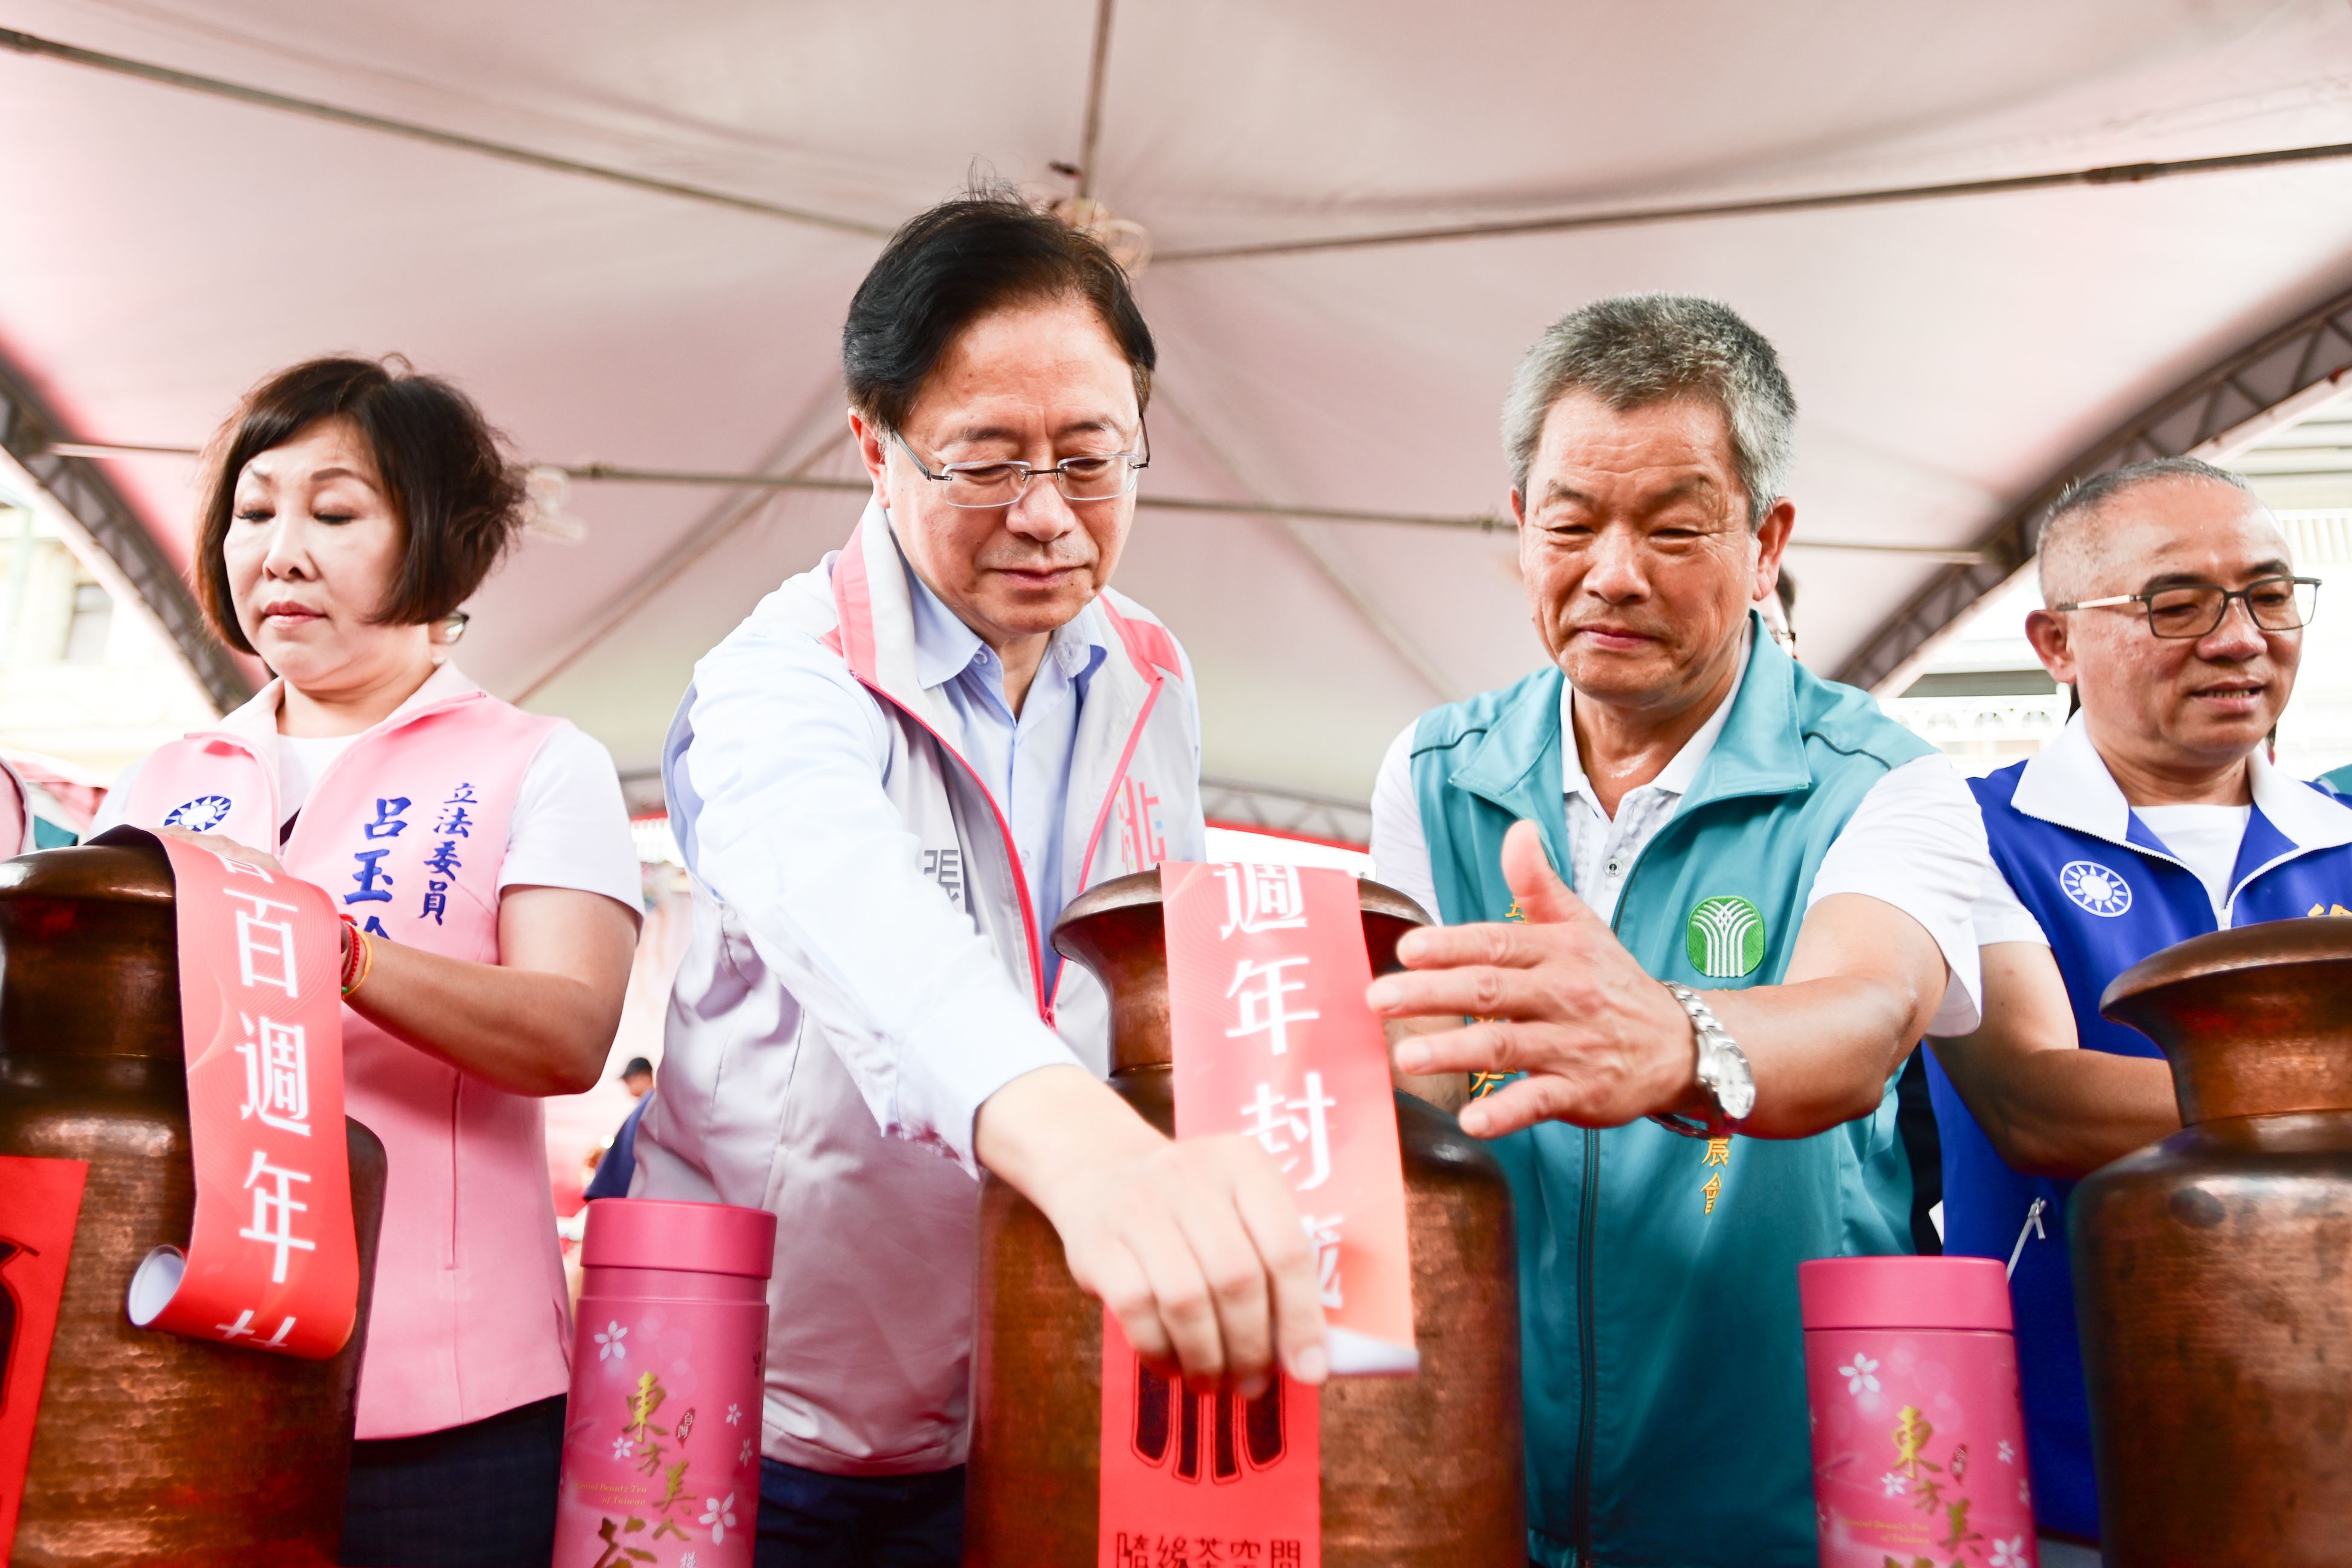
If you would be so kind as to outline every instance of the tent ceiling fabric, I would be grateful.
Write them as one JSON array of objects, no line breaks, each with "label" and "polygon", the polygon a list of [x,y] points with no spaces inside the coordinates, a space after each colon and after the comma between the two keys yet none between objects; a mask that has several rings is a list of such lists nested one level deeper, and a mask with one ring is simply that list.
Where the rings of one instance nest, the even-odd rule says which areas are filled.
[{"label": "tent ceiling fabric", "polygon": [[[1969,548],[2088,443],[2183,380],[2352,283],[2352,162],[2334,161],[2157,182],[1627,228],[1152,266],[1139,286],[1163,355],[1150,485],[1157,494],[1449,514],[1497,511],[1506,487],[1496,415],[1517,355],[1559,313],[1604,293],[1669,287],[1727,299],[1782,348],[1803,409],[1794,483],[1800,537]],[[1108,38],[1093,194],[1148,227],[1160,252],[1581,210],[1910,184],[2352,141],[2352,13],[2341,5],[2116,0],[1926,8],[1828,0],[1757,7],[1685,0],[1646,5],[1119,0]],[[0,347],[80,440],[175,444],[203,440],[246,386],[273,367],[324,350],[397,351],[467,386],[534,461],[854,476],[840,421],[836,331],[876,239],[408,141],[45,59],[0,52]],[[884,228],[958,188],[975,164],[1052,195],[1080,152],[1097,0],[845,7],[804,4],[239,0],[0,0],[0,26],[290,96]],[[1118,580],[1171,621],[1199,666],[1211,774],[1310,792],[1360,797],[1387,741],[1423,706],[1516,678],[1538,660],[1506,534],[1145,512]],[[854,497],[582,483],[570,499],[587,542],[530,538],[478,600],[464,660],[492,688],[580,721],[630,770],[649,767],[694,659],[773,585],[846,535]],[[1939,570],[1933,559],[1815,551],[1793,556],[1807,660],[1834,670]],[[163,457],[108,465],[166,551],[186,554],[191,465]]]}]

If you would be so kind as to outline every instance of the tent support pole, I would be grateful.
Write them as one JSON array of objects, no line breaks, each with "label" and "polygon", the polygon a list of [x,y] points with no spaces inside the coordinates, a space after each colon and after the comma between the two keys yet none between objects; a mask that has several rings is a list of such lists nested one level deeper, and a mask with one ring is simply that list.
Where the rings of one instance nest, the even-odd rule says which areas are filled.
[{"label": "tent support pole", "polygon": [[0,48],[329,122],[656,193],[726,207],[762,216],[874,238],[887,237],[888,227],[548,153],[239,84],[66,44],[11,29],[0,28]]},{"label": "tent support pole", "polygon": [[1106,89],[1110,34],[1116,0],[1098,0],[1095,19],[1076,195],[1081,198],[1093,197],[1097,182],[1097,162],[1102,127],[1102,112]]},{"label": "tent support pole", "polygon": [[2352,141],[2258,151],[2209,157],[2092,167],[1956,182],[1634,207],[1304,238],[1176,248],[1155,253],[1154,265],[1255,258],[1451,241],[1523,236],[1671,223],[1878,206],[2073,187],[2135,184],[2185,175],[2232,172],[2352,158]]}]

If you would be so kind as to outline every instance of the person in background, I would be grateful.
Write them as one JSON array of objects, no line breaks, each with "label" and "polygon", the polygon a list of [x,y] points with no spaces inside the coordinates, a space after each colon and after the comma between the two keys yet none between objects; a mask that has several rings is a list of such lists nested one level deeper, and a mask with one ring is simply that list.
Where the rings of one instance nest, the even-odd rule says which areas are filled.
[{"label": "person in background", "polygon": [[2352,798],[2352,764],[2322,774],[2319,782],[2332,793],[2340,798]]},{"label": "person in background", "polygon": [[53,758],[29,753],[0,754],[0,858],[34,851],[71,846],[79,842],[82,825],[89,821],[106,794],[105,788],[75,776],[80,771]]},{"label": "person in background", "polygon": [[1910,1251],[1909,1177],[1895,1130],[1895,1077],[1924,1031],[1974,1024],[1977,954],[1968,910],[1986,873],[1982,829],[1951,765],[1857,691],[1810,675],[1765,633],[1754,602],[1771,591],[1796,512],[1786,496],[1795,401],[1771,345],[1724,305],[1684,296],[1601,300],[1556,322],[1522,360],[1503,416],[1523,580],[1548,663],[1517,685],[1426,713],[1388,752],[1372,800],[1375,876],[1413,895],[1445,922],[1403,938],[1404,970],[1372,983],[1374,1011],[1418,1029],[1393,1049],[1398,1071],[1480,1073],[1462,1126],[1495,1143],[1513,1187],[1518,1228],[1531,1559],[1548,1568],[1612,1562],[1738,1568],[1811,1568],[1817,1559],[1796,1265],[1811,1258]]},{"label": "person in background", "polygon": [[2352,809],[2275,770],[2263,743],[2291,695],[2317,584],[2294,575],[2285,538],[2267,511],[2235,476],[2200,462],[2177,457],[2122,467],[2073,486],[2050,509],[2039,537],[2042,608],[2027,617],[2025,632],[2053,679],[2074,686],[2081,706],[2056,740],[2035,757],[1974,781],[1995,865],[1975,910],[1986,994],[1979,1029],[1934,1041],[1931,1082],[1945,1149],[1945,1250],[2010,1261],[2032,1491],[2046,1568],[2095,1563],[2099,1515],[2064,1221],[2074,1180],[2179,1128],[2170,1069],[2148,1039],[2098,1014],[2106,984],[2139,959],[2195,935],[2270,920],[2340,914],[2352,884]]},{"label": "person in background", "polygon": [[0,852],[11,857],[47,846],[39,843],[30,792],[24,779],[4,758],[0,758]]},{"label": "person in background", "polygon": [[198,597],[217,636],[265,662],[278,677],[215,727],[163,747],[121,779],[98,821],[183,835],[318,883],[344,915],[344,1059],[348,1113],[383,1139],[390,1164],[339,1562],[416,1568],[545,1568],[551,1552],[567,1385],[567,1313],[539,1100],[592,1084],[618,1027],[639,917],[639,873],[618,780],[605,749],[563,721],[530,715],[490,696],[446,660],[441,631],[495,564],[520,522],[523,488],[479,413],[457,388],[393,363],[326,358],[274,374],[250,393],[218,441],[193,552]]},{"label": "person in background", "polygon": [[889,241],[854,296],[843,334],[850,429],[874,492],[844,548],[781,588],[698,664],[664,751],[669,815],[693,883],[694,932],[673,993],[657,1086],[637,1139],[635,1197],[728,1201],[776,1212],[758,1562],[804,1568],[953,1563],[960,1561],[979,1171],[985,1168],[1033,1200],[1055,1229],[1076,1282],[1106,1301],[1145,1357],[1255,1395],[1279,1364],[1309,1383],[1328,1371],[1312,1252],[1278,1167],[1252,1138],[1166,1139],[1108,1087],[1107,995],[1047,941],[1056,915],[1084,887],[1162,862],[1204,859],[1194,681],[1176,638],[1138,604],[1107,589],[1132,528],[1155,347],[1121,269],[1097,244],[1006,191],[981,190],[915,217]]},{"label": "person in background", "polygon": [[585,1200],[628,1197],[635,1168],[635,1146],[639,1125],[648,1107],[655,1080],[652,1062],[641,1056],[629,1059],[617,1077],[635,1102],[594,1166],[593,1175],[583,1192]]}]

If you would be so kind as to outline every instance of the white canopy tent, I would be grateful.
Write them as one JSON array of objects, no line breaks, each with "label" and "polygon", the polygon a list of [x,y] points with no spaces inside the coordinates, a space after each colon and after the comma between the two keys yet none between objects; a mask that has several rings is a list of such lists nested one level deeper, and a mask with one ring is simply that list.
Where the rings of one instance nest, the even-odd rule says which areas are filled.
[{"label": "white canopy tent", "polygon": [[[1601,294],[1664,287],[1725,298],[1781,347],[1802,405],[1796,477],[1802,653],[1816,668],[1896,685],[1925,643],[2023,559],[2020,517],[2054,480],[2124,451],[2193,448],[2352,365],[2352,26],[2342,5],[2112,0],[1933,8],[1849,0],[1418,6],[1390,0],[1010,0],[999,5],[404,0],[0,0],[0,440],[181,632],[193,465],[178,455],[68,455],[115,444],[193,446],[267,371],[321,351],[399,352],[467,386],[534,463],[848,482],[835,343],[843,307],[889,228],[984,168],[1046,197],[1085,191],[1150,234],[1139,290],[1161,347],[1146,503],[1119,584],[1168,619],[1195,657],[1220,812],[1286,823],[1318,799],[1361,800],[1385,743],[1422,708],[1513,679],[1537,661],[1507,533],[1439,525],[1498,514],[1506,485],[1496,417],[1512,363],[1547,321]],[[584,539],[532,536],[478,599],[462,660],[492,690],[579,721],[643,779],[695,659],[775,583],[841,541],[858,510],[855,489],[581,479],[564,505]],[[221,697],[236,673],[182,637]],[[1406,514],[1424,521],[1328,520],[1300,510]],[[1341,809],[1306,822],[1344,838],[1360,820]]]}]

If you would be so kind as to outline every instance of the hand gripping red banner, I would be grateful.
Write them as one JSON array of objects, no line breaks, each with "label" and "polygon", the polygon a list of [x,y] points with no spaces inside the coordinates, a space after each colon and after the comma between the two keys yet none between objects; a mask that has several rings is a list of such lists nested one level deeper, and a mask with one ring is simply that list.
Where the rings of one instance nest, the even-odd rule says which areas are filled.
[{"label": "hand gripping red banner", "polygon": [[182,1010],[196,1197],[189,1247],[155,1249],[134,1273],[127,1306],[135,1325],[309,1359],[331,1359],[347,1343],[356,1319],[359,1271],[344,1124],[340,927],[326,893],[286,873],[169,837],[159,839],[173,868]]},{"label": "hand gripping red banner", "polygon": [[[1416,1369],[1402,1166],[1382,1028],[1363,1001],[1370,978],[1355,879],[1343,872],[1271,865],[1161,865],[1178,1137],[1241,1134],[1260,1143],[1291,1181],[1317,1260],[1335,1373],[1411,1373]],[[1108,1312],[1105,1329],[1100,1568],[1161,1568],[1170,1563],[1230,1563],[1312,1568],[1320,1562],[1319,1407],[1317,1390],[1285,1379],[1246,1405],[1230,1391],[1199,1396],[1140,1364]]]}]

